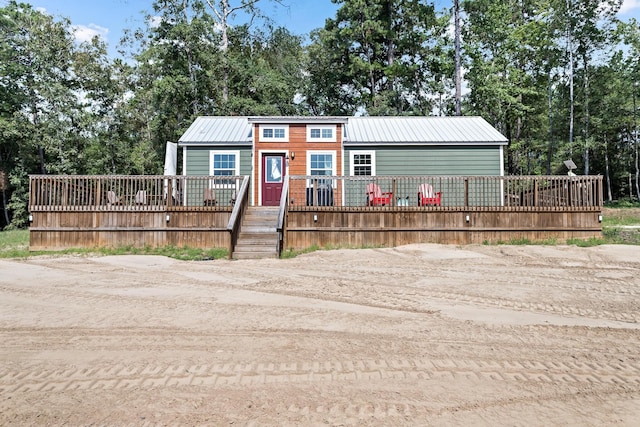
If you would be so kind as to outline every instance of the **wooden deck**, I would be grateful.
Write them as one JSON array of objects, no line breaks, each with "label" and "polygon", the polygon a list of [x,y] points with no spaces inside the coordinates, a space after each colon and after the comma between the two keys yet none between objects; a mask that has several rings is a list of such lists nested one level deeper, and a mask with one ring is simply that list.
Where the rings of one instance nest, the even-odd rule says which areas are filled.
[{"label": "wooden deck", "polygon": [[[345,177],[291,176],[286,183],[276,227],[280,235],[278,249],[302,249],[312,246],[392,246],[423,242],[460,244],[508,241],[516,239],[542,240],[599,237],[602,231],[602,177],[533,176],[529,177]],[[232,255],[241,231],[242,220],[249,204],[249,177],[121,176],[30,176],[30,249],[35,250],[53,250],[82,247],[157,246],[226,247]],[[428,184],[441,196],[439,205],[422,205],[418,190],[422,184]],[[365,190],[370,182],[378,185],[384,193],[390,193],[384,204],[371,205]]]},{"label": "wooden deck", "polygon": [[[303,249],[313,245],[358,247],[367,246],[394,246],[426,242],[448,244],[494,243],[525,239],[532,241],[582,239],[602,236],[602,177],[536,176],[502,177],[449,177],[439,176],[417,177],[321,177],[301,176],[290,178],[290,196],[295,202],[290,202],[283,228],[284,249]],[[390,193],[388,205],[371,207],[366,200],[366,184],[375,182],[383,193]],[[435,193],[441,193],[440,205],[420,206],[418,190],[423,183],[430,185]],[[332,194],[326,195],[328,183]]]},{"label": "wooden deck", "polygon": [[201,177],[167,176],[31,176],[30,181],[30,250],[56,250],[70,248],[112,247],[131,246],[135,247],[186,246],[199,248],[230,247],[233,233],[229,232],[229,227],[237,216],[233,216],[239,189],[246,188],[247,177],[238,176],[222,177],[205,176]]}]

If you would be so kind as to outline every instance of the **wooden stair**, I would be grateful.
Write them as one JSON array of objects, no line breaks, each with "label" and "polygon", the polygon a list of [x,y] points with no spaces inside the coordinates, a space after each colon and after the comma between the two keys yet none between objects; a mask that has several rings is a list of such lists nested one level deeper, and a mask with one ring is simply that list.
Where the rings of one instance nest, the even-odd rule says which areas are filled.
[{"label": "wooden stair", "polygon": [[239,259],[249,259],[278,258],[278,242],[279,236],[277,230],[277,223],[279,211],[279,207],[248,207],[242,220],[241,228],[232,258]]}]

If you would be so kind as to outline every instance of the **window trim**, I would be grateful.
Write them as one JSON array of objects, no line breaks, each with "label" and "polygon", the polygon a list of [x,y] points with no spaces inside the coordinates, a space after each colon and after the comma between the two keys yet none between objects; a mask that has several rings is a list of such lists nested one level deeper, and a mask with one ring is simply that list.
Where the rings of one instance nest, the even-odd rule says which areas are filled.
[{"label": "window trim", "polygon": [[371,176],[376,176],[376,151],[372,150],[351,150],[349,154],[350,164],[349,162],[350,170],[350,176],[354,176],[355,171],[354,156],[362,154],[367,155],[371,155]]},{"label": "window trim", "polygon": [[[312,155],[332,155],[332,167],[331,176],[337,176],[337,163],[336,165],[337,157],[337,150],[308,150],[307,155],[306,170],[307,176],[311,176],[311,159]],[[332,185],[335,189],[335,182],[332,181]]]},{"label": "window trim", "polygon": [[[337,125],[306,125],[306,132],[307,142],[337,142]],[[332,137],[328,138],[322,136],[322,130],[326,129],[332,129]],[[313,138],[311,135],[311,130],[320,130],[321,136],[317,138]]]},{"label": "window trim", "polygon": [[[257,126],[260,128],[258,133],[259,137],[259,141],[264,142],[289,142],[289,125],[265,125],[261,124]],[[284,130],[284,137],[278,137],[274,136],[270,137],[264,137],[264,130],[269,130],[269,129],[273,130],[275,136],[275,130],[277,129]]]},{"label": "window trim", "polygon": [[310,176],[311,174],[311,155],[332,155],[332,175],[335,176],[337,175],[337,167],[336,162],[337,158],[337,154],[336,150],[307,150],[307,163],[306,167],[307,175]]},{"label": "window trim", "polygon": [[[240,150],[209,150],[209,175],[211,176],[222,177],[222,175],[215,175],[214,161],[215,155],[235,155],[235,166],[232,176],[240,176]],[[218,186],[214,188],[221,188],[224,186]],[[213,188],[211,185],[210,183],[210,188]]]}]

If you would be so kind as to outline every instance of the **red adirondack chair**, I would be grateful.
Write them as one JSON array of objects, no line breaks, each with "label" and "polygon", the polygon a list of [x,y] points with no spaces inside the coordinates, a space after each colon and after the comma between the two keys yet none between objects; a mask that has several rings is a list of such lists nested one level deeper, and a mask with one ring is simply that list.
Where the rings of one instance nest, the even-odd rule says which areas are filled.
[{"label": "red adirondack chair", "polygon": [[378,185],[374,183],[369,183],[366,187],[366,191],[368,198],[368,206],[380,206],[391,205],[391,201],[393,197],[393,192],[385,192],[383,193]]},{"label": "red adirondack chair", "polygon": [[429,184],[424,183],[419,186],[418,193],[418,206],[429,206],[431,205],[436,206],[441,206],[441,200],[442,192],[434,192],[433,187]]}]

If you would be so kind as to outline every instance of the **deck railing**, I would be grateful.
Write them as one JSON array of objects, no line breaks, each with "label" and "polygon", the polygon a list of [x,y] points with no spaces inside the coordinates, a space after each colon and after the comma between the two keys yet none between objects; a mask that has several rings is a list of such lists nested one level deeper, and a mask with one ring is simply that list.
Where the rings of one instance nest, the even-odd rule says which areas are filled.
[{"label": "deck railing", "polygon": [[241,230],[242,220],[249,204],[249,186],[250,180],[248,176],[245,176],[240,187],[237,192],[237,201],[236,199],[227,227],[227,229],[230,235],[229,248],[229,257],[232,258],[239,236]]},{"label": "deck railing", "polygon": [[[539,209],[602,208],[602,176],[512,176],[502,177],[480,176],[372,176],[350,177],[327,176],[289,176],[288,209],[305,210],[358,209],[394,209],[400,208],[431,209],[490,208]],[[56,210],[65,211],[118,210],[229,210],[234,204],[244,176],[54,176],[30,175],[30,211]],[[374,200],[367,192],[373,187],[379,190]]]},{"label": "deck railing", "polygon": [[105,210],[178,210],[182,209],[197,210],[227,210],[234,205],[237,193],[243,181],[244,176],[134,176],[116,175],[94,176],[60,176],[32,175],[30,179],[30,194],[29,207],[30,211],[47,210],[76,211]]},{"label": "deck railing", "polygon": [[[290,209],[303,210],[326,210],[350,208],[357,209],[395,209],[399,207],[420,209],[497,208],[507,207],[524,210],[541,208],[563,210],[577,207],[598,209],[602,208],[602,176],[508,176],[504,177],[482,176],[383,176],[350,177],[328,176],[290,176],[289,193]],[[378,189],[377,196],[368,194],[370,189]]]}]

